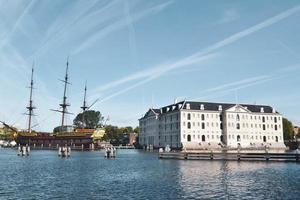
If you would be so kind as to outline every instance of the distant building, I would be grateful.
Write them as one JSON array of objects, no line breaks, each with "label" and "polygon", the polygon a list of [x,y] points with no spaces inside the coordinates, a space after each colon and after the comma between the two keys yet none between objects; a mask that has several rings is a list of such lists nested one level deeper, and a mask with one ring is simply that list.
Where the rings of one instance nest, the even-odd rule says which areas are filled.
[{"label": "distant building", "polygon": [[133,132],[129,134],[129,145],[134,145],[136,142],[137,134],[134,132]]},{"label": "distant building", "polygon": [[300,128],[296,126],[295,126],[293,130],[294,130],[294,136],[297,136],[299,132]]},{"label": "distant building", "polygon": [[225,147],[234,148],[240,147],[243,148],[263,148],[266,146],[276,148],[285,148],[283,137],[282,117],[273,107],[262,105],[255,105],[220,103],[201,102],[184,101],[157,109],[150,109],[139,121],[140,128],[139,141],[140,145],[152,145],[155,147],[164,147],[168,145],[173,148],[198,149],[204,149]]}]

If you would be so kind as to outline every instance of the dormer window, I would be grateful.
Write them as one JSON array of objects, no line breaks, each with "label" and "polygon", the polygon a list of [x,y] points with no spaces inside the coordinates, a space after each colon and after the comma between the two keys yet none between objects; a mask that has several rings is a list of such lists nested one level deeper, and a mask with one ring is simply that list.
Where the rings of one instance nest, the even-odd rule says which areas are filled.
[{"label": "dormer window", "polygon": [[167,113],[170,109],[169,106],[168,108],[167,106]]},{"label": "dormer window", "polygon": [[276,113],[276,111],[273,107],[272,109],[272,113]]},{"label": "dormer window", "polygon": [[172,110],[175,110],[176,106],[174,106],[176,105],[172,106]]},{"label": "dormer window", "polygon": [[218,108],[219,111],[222,111],[222,105],[219,105]]},{"label": "dormer window", "polygon": [[178,109],[181,109],[182,105],[183,104],[178,104]]},{"label": "dormer window", "polygon": [[190,109],[190,104],[188,102],[186,105],[186,109]]},{"label": "dormer window", "polygon": [[261,107],[260,112],[263,113],[264,113],[264,109],[265,108]]},{"label": "dormer window", "polygon": [[204,105],[202,103],[200,106],[200,110],[204,110]]}]

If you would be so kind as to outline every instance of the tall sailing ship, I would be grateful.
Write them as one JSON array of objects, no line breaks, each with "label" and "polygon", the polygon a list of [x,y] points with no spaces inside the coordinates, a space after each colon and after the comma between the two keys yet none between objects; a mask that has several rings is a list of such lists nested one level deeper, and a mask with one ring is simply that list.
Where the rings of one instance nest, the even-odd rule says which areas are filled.
[{"label": "tall sailing ship", "polygon": [[[87,129],[83,124],[82,128],[73,129],[69,130],[65,120],[66,115],[72,114],[67,109],[70,105],[67,101],[67,91],[69,83],[69,76],[68,72],[69,68],[69,61],[67,60],[64,80],[61,81],[64,83],[64,89],[62,102],[60,105],[59,103],[60,109],[51,109],[53,111],[61,113],[61,123],[59,127],[59,131],[52,133],[43,133],[32,130],[32,116],[34,116],[33,110],[37,108],[33,106],[33,98],[32,100],[33,92],[33,87],[34,83],[33,78],[34,69],[32,68],[31,76],[29,105],[26,107],[28,111],[28,129],[25,131],[21,131],[17,132],[16,140],[18,144],[23,145],[27,145],[35,147],[41,147],[56,148],[60,146],[69,146],[75,149],[92,149],[96,148],[100,138],[105,134],[104,129]],[[87,87],[85,84],[83,104],[81,108],[84,116],[84,112],[90,108],[87,106],[86,99]]]}]

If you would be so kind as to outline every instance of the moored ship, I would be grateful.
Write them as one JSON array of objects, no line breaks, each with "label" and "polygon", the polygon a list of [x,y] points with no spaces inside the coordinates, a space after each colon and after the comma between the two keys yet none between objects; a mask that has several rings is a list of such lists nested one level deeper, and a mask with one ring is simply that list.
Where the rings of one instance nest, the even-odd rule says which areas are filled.
[{"label": "moored ship", "polygon": [[[15,136],[18,145],[26,145],[30,146],[34,148],[45,148],[54,149],[67,146],[73,149],[88,150],[92,150],[100,146],[100,139],[104,136],[105,132],[103,128],[92,129],[86,128],[84,123],[82,127],[74,129],[72,126],[65,125],[65,116],[69,114],[73,114],[67,111],[67,107],[71,106],[67,102],[67,88],[69,76],[68,73],[69,63],[67,60],[66,67],[65,79],[61,81],[64,83],[64,89],[63,100],[60,105],[61,109],[55,110],[51,110],[57,112],[62,113],[61,124],[58,131],[53,133],[39,132],[32,130],[31,120],[34,115],[32,110],[36,109],[33,105],[32,95],[33,93],[33,74],[34,70],[32,69],[30,87],[30,93],[29,106],[26,107],[28,111],[28,129],[25,131],[16,131]],[[82,109],[82,114],[89,109],[86,103],[86,92],[87,90],[85,85],[84,95],[84,99]]]}]

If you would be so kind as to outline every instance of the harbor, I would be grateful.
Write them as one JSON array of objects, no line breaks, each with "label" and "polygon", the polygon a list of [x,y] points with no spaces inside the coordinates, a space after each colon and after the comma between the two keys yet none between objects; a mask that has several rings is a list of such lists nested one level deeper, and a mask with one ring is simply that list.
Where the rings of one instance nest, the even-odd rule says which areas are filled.
[{"label": "harbor", "polygon": [[[105,150],[95,151],[72,151],[71,156],[63,159],[58,156],[56,151],[48,150],[31,150],[31,155],[26,157],[16,157],[16,150],[3,148],[0,151],[0,167],[2,171],[0,175],[0,196],[4,199],[85,199],[116,199],[122,196],[126,199],[241,199],[245,198],[260,199],[296,199],[300,196],[299,185],[300,176],[299,171],[299,164],[294,162],[244,162],[218,160],[212,161],[208,160],[196,161],[188,160],[158,159],[158,151],[151,152],[140,150],[117,150],[117,157],[113,159],[105,159]],[[266,192],[275,190],[284,192]]]}]

